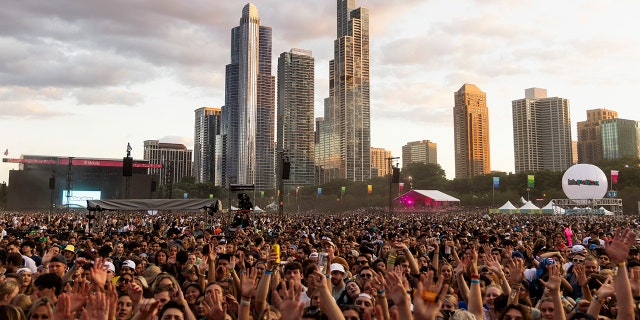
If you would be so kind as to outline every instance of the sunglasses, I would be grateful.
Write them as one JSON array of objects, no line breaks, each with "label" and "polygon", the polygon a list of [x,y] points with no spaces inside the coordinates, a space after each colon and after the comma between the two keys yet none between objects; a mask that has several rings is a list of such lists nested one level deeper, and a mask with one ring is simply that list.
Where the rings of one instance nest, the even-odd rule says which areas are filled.
[{"label": "sunglasses", "polygon": [[360,277],[365,278],[371,278],[372,276],[372,274],[360,274]]},{"label": "sunglasses", "polygon": [[576,263],[580,263],[580,264],[584,263],[585,259],[583,259],[573,258],[573,262]]}]

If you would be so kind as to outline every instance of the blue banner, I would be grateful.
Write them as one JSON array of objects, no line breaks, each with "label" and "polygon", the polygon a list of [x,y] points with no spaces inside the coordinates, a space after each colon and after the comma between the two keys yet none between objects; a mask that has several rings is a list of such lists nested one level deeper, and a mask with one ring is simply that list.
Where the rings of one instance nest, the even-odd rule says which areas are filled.
[{"label": "blue banner", "polygon": [[493,177],[493,186],[496,190],[497,189],[499,188],[500,181],[500,177]]}]

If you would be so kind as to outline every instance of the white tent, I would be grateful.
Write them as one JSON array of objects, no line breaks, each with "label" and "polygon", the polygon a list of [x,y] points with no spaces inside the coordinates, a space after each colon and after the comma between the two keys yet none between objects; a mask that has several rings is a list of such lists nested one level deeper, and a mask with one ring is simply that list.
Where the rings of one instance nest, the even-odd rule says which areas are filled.
[{"label": "white tent", "polygon": [[543,211],[543,213],[563,214],[565,214],[565,210],[557,205],[556,207],[553,201],[550,201],[548,204],[541,208]]},{"label": "white tent", "polygon": [[497,209],[502,210],[511,210],[518,209],[509,201],[507,201],[504,205]]},{"label": "white tent", "polygon": [[540,208],[534,205],[531,201],[527,201],[523,206],[519,208],[520,210],[525,209],[529,210],[532,209],[540,209]]},{"label": "white tent", "polygon": [[521,196],[520,201],[523,205],[527,203],[527,201],[522,197]]},{"label": "white tent", "polygon": [[604,215],[613,215],[613,212],[612,212],[601,206],[599,209],[599,211],[604,212]]},{"label": "white tent", "polygon": [[264,212],[264,210],[260,208],[260,207],[256,205],[254,208],[254,212]]}]

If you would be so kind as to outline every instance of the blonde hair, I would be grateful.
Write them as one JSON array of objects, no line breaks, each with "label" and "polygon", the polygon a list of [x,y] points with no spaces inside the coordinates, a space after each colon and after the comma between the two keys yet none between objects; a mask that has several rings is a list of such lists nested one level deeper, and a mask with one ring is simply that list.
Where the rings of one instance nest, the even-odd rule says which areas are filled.
[{"label": "blonde hair", "polygon": [[4,283],[0,284],[0,300],[2,300],[6,299],[6,296],[10,296],[12,294],[18,289],[18,293],[20,291],[21,285],[14,281],[5,281]]}]

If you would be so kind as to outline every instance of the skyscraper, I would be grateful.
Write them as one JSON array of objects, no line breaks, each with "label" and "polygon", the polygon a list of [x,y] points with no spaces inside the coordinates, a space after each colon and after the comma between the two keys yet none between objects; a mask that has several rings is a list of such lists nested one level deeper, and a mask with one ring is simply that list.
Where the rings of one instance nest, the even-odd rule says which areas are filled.
[{"label": "skyscraper", "polygon": [[383,148],[379,148],[371,147],[371,158],[372,172],[372,176],[377,177],[383,177],[389,174],[391,174],[391,170],[388,158],[391,158],[391,151],[387,150]]},{"label": "skyscraper", "polygon": [[453,113],[454,119],[454,142],[455,164],[455,178],[466,178],[490,173],[490,153],[489,130],[489,118],[486,98],[486,94],[473,84],[465,84],[454,94],[455,102]]},{"label": "skyscraper", "polygon": [[291,164],[289,179],[284,180],[284,188],[291,189],[300,186],[313,185],[315,172],[314,167],[314,59],[310,50],[293,49],[289,52],[284,52],[279,56],[278,65],[277,143],[278,152],[283,151]]},{"label": "skyscraper", "polygon": [[163,143],[158,140],[144,140],[144,159],[149,161],[150,164],[161,164],[163,168],[149,168],[149,175],[159,174],[160,180],[160,185],[169,185],[180,182],[183,177],[188,177],[192,176],[192,157],[193,151],[186,148],[183,144],[169,143]]},{"label": "skyscraper", "polygon": [[332,176],[353,181],[365,181],[371,178],[370,139],[370,112],[369,49],[369,11],[365,8],[356,8],[355,0],[337,0],[337,38],[334,42],[334,59],[330,61],[330,71],[329,98],[325,100],[325,110],[323,120],[319,124],[320,133],[318,143],[323,146],[318,149],[316,163]]},{"label": "skyscraper", "polygon": [[603,150],[601,129],[601,125],[604,120],[617,118],[617,112],[615,111],[604,109],[593,109],[591,110],[587,110],[587,121],[582,121],[577,123],[578,139],[577,145],[578,159],[578,163],[582,163],[595,164],[599,162],[603,159]]},{"label": "skyscraper", "polygon": [[271,75],[272,45],[272,31],[270,27],[261,26],[257,8],[252,4],[247,4],[243,9],[239,27],[232,28],[231,37],[231,63],[226,66],[225,91],[225,105],[222,109],[222,130],[223,152],[222,169],[223,167],[222,181],[223,187],[233,183],[248,184],[255,184],[256,189],[271,189],[275,187],[274,121],[275,117],[275,77]]},{"label": "skyscraper", "polygon": [[194,151],[194,161],[193,172],[197,183],[207,182],[211,182],[218,186],[221,186],[221,164],[222,154],[220,136],[221,108],[200,108],[195,110]]},{"label": "skyscraper", "polygon": [[520,173],[534,172],[544,170],[559,172],[564,171],[572,165],[572,148],[569,103],[567,99],[555,97],[548,98],[546,89],[532,88],[525,90],[525,98],[512,101],[513,130],[514,144],[515,172]]},{"label": "skyscraper", "polygon": [[601,125],[602,147],[603,153],[602,158],[606,160],[611,160],[625,158],[637,159],[640,158],[640,121],[615,118],[603,120]]},{"label": "skyscraper", "polygon": [[428,140],[417,141],[409,142],[402,147],[402,165],[404,169],[407,166],[412,163],[437,164],[437,144]]}]

